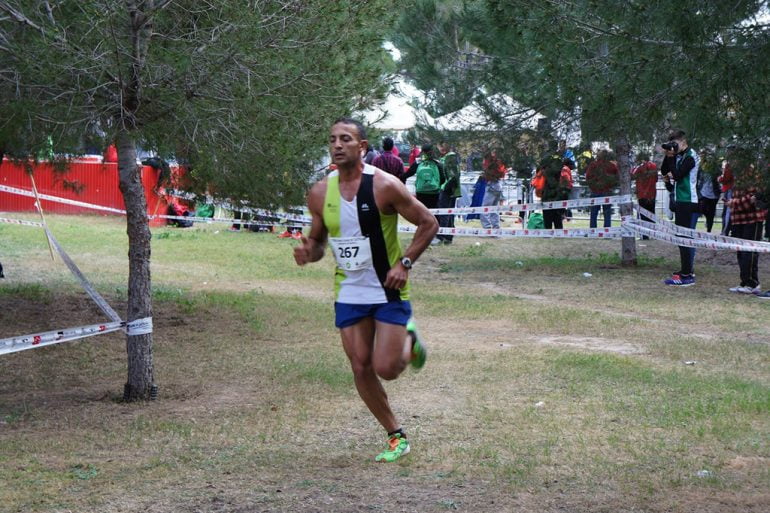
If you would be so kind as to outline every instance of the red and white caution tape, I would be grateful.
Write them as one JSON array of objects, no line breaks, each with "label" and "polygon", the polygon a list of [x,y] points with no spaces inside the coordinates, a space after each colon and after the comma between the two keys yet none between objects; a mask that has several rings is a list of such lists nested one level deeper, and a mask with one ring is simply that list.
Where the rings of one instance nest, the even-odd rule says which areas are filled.
[{"label": "red and white caution tape", "polygon": [[[87,203],[69,199],[43,194],[38,194],[40,199],[63,204],[108,212],[125,215],[127,211],[119,209]],[[0,184],[0,192],[5,192],[28,197],[35,198],[34,192],[7,186]]]},{"label": "red and white caution tape", "polygon": [[46,235],[53,246],[59,254],[65,264],[81,285],[86,292],[103,312],[114,322],[121,322],[121,318],[110,306],[106,301],[94,288],[82,273],[49,230],[45,228]]},{"label": "red and white caution tape", "polygon": [[43,223],[16,219],[4,218],[0,218],[0,223],[13,224],[26,226],[39,227],[43,227]]},{"label": "red and white caution tape", "polygon": [[15,337],[0,339],[0,355],[12,353],[29,349],[67,342],[101,334],[113,332],[123,329],[125,325],[122,321],[108,323],[91,325],[65,329],[57,331],[51,331]]},{"label": "red and white caution tape", "polygon": [[758,246],[756,241],[751,241],[738,238],[719,236],[721,240],[709,240],[679,235],[666,230],[662,230],[658,224],[640,220],[629,220],[624,223],[623,227],[639,235],[645,235],[651,238],[680,246],[718,250],[740,251],[762,253],[770,253],[770,244],[766,243],[762,243]]},{"label": "red and white caution tape", "polygon": [[[43,194],[39,194],[39,199],[94,210],[113,213],[123,215],[127,214],[125,210],[99,205]],[[235,209],[262,217],[277,219],[283,219],[305,224],[312,222],[310,217],[292,214],[270,212],[265,210],[257,209]],[[275,223],[269,222],[247,221],[231,218],[216,218],[213,222],[233,223],[242,224],[253,224],[277,226],[287,226],[284,224]],[[190,220],[198,222],[212,222],[212,218],[189,217],[164,215],[151,215],[147,218],[151,218]],[[34,192],[7,186],[0,184],[0,192],[5,192],[33,198],[35,197]],[[179,197],[186,197],[183,194]]]},{"label": "red and white caution tape", "polygon": [[153,332],[153,324],[152,317],[148,317],[144,318],[138,319],[126,323],[126,329],[127,335],[131,336],[135,336],[140,335],[149,334]]},{"label": "red and white caution tape", "polygon": [[589,198],[582,198],[570,200],[546,202],[536,202],[496,206],[472,207],[442,208],[430,209],[430,212],[437,215],[453,215],[480,214],[500,212],[520,211],[543,210],[584,207],[616,204],[631,203],[633,198],[629,195],[619,195],[617,196],[609,196]]},{"label": "red and white caution tape", "polygon": [[[648,228],[652,228],[670,234],[682,237],[731,244],[740,243],[741,246],[757,248],[757,251],[764,252],[770,247],[770,243],[759,241],[754,241],[705,232],[676,225],[670,221],[659,217],[642,207],[634,207],[639,211],[641,215],[653,220],[650,226],[644,225]],[[636,221],[636,218],[624,219],[625,220]],[[753,251],[750,249],[742,249],[742,251]]]}]

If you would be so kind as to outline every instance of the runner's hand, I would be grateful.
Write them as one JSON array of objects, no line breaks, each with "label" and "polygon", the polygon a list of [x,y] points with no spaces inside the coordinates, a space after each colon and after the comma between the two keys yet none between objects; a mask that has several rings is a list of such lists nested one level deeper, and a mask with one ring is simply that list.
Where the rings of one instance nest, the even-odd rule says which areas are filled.
[{"label": "runner's hand", "polygon": [[401,290],[406,284],[408,276],[408,272],[399,262],[388,271],[384,285],[385,288]]},{"label": "runner's hand", "polygon": [[295,261],[298,265],[302,266],[310,262],[311,262],[311,254],[312,246],[308,239],[303,235],[300,240],[300,244],[294,247],[294,255]]}]

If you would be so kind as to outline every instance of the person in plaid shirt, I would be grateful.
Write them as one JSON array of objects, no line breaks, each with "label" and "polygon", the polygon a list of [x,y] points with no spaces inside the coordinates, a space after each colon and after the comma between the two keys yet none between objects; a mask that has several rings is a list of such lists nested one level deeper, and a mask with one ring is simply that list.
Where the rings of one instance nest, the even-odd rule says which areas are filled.
[{"label": "person in plaid shirt", "polygon": [[[762,240],[763,226],[768,211],[757,204],[758,185],[761,181],[754,164],[749,164],[744,161],[740,162],[740,151],[735,151],[731,166],[735,175],[736,183],[732,199],[727,202],[731,212],[732,235],[738,238],[755,241]],[[738,251],[737,256],[740,272],[740,285],[729,289],[731,292],[746,294],[761,294],[758,272],[759,253],[746,251]]]}]

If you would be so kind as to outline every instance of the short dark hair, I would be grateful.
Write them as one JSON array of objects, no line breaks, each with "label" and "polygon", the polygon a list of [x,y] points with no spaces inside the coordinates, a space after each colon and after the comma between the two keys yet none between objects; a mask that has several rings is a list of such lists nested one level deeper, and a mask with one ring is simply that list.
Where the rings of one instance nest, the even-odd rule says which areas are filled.
[{"label": "short dark hair", "polygon": [[686,133],[682,130],[673,130],[669,135],[669,141],[685,139],[686,135]]},{"label": "short dark hair", "polygon": [[382,143],[382,147],[384,151],[390,151],[392,150],[394,146],[394,142],[392,138],[387,136],[383,138]]},{"label": "short dark hair", "polygon": [[337,124],[343,124],[352,125],[356,127],[359,135],[359,140],[368,140],[366,130],[363,124],[359,121],[355,119],[348,117],[340,117],[335,120],[332,125],[333,126]]},{"label": "short dark hair", "polygon": [[426,143],[422,145],[421,151],[424,153],[431,154],[433,150],[433,148],[432,144],[428,143]]}]

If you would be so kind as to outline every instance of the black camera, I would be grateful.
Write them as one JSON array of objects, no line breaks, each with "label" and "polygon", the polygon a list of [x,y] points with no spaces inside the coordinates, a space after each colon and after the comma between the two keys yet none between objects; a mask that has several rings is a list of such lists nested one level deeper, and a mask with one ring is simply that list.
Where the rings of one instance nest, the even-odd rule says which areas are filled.
[{"label": "black camera", "polygon": [[679,147],[678,143],[675,141],[670,141],[668,142],[660,144],[662,148],[667,151],[673,151],[674,153],[678,153]]}]

